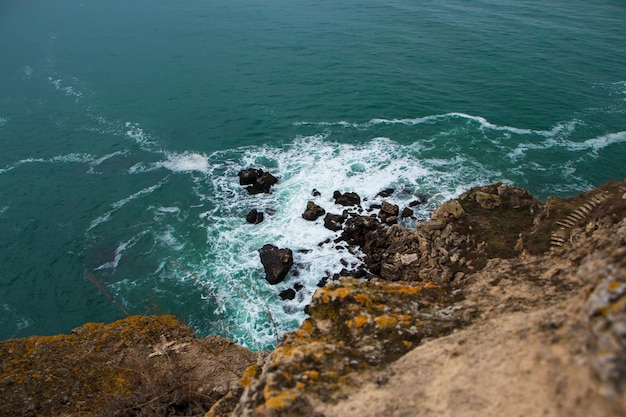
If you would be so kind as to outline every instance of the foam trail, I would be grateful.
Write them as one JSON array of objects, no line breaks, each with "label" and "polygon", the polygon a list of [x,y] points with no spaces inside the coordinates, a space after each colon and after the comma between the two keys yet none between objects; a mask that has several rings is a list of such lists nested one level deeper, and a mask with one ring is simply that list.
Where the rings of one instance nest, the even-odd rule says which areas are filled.
[{"label": "foam trail", "polygon": [[111,210],[93,220],[90,225],[87,231],[90,231],[101,224],[109,221],[112,215],[121,208],[128,203],[141,197],[145,195],[150,194],[163,185],[167,180],[167,178],[162,181],[152,186],[143,189],[125,198],[111,204]]},{"label": "foam trail", "polygon": [[502,126],[491,123],[485,118],[481,116],[476,116],[460,112],[450,112],[446,113],[415,118],[387,119],[383,118],[375,118],[363,123],[353,123],[345,121],[335,122],[297,122],[293,124],[296,126],[309,126],[330,127],[334,126],[360,129],[364,129],[379,125],[399,125],[414,126],[424,124],[434,124],[438,122],[447,121],[457,119],[463,119],[478,123],[482,129],[498,131],[504,131],[520,135],[537,135],[549,137],[563,131],[570,131],[574,129],[576,124],[581,122],[577,120],[564,123],[559,123],[549,130],[537,130],[521,128],[510,126]]}]

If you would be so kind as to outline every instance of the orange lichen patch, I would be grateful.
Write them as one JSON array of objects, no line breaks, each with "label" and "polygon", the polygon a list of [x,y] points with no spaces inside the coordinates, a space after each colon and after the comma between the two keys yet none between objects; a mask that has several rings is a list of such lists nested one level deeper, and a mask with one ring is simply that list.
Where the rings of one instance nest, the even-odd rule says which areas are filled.
[{"label": "orange lichen patch", "polygon": [[304,378],[311,380],[315,380],[319,379],[320,375],[318,371],[313,370],[310,370],[303,372],[302,375]]},{"label": "orange lichen patch", "polygon": [[360,304],[364,306],[365,308],[369,309],[371,305],[371,298],[366,294],[362,293],[358,293],[354,295],[354,299]]},{"label": "orange lichen patch", "polygon": [[265,398],[265,407],[271,408],[277,411],[280,411],[292,404],[299,394],[298,392],[291,390],[285,390],[275,393],[267,389],[267,386],[264,392]]},{"label": "orange lichen patch", "polygon": [[402,342],[407,351],[412,349],[413,345],[410,341],[404,340]]},{"label": "orange lichen patch", "polygon": [[348,321],[348,327],[353,328],[360,328],[364,326],[369,320],[368,316],[363,315],[359,315],[354,318],[349,320]]},{"label": "orange lichen patch", "polygon": [[246,369],[244,373],[238,382],[242,387],[247,387],[252,381],[256,375],[258,370],[258,366],[259,365],[255,364],[246,368]]},{"label": "orange lichen patch", "polygon": [[351,292],[348,288],[342,287],[331,289],[322,289],[320,296],[323,303],[328,303],[334,299],[343,299],[349,296]]},{"label": "orange lichen patch", "polygon": [[375,318],[375,322],[376,326],[383,328],[395,327],[398,323],[398,318],[385,314]]}]

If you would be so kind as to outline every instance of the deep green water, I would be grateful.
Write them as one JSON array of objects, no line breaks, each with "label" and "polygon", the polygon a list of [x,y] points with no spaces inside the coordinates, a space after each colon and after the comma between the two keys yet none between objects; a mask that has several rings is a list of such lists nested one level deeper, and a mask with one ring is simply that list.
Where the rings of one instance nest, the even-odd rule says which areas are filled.
[{"label": "deep green water", "polygon": [[[334,234],[299,217],[314,187],[323,193],[316,203],[336,213],[331,197],[333,190],[356,191],[371,204],[379,190],[390,187],[399,190],[389,199],[404,206],[421,192],[432,197],[415,215],[422,220],[441,202],[475,185],[499,180],[527,188],[539,197],[570,195],[626,174],[626,1],[538,1],[394,0],[314,1],[290,0],[107,0],[2,0],[0,10],[0,338],[65,332],[87,321],[110,321],[131,314],[173,313],[202,334],[223,333],[253,348],[269,348],[280,334],[296,327],[320,277],[343,269],[340,260],[359,262],[348,250],[316,245]],[[296,255],[294,272],[278,287],[266,285],[256,250],[267,243],[312,251]],[[261,167],[282,178],[272,195],[249,197],[238,184],[236,173],[246,167]],[[277,211],[258,226],[247,225],[243,217],[252,208]],[[277,293],[298,283],[306,286],[291,303],[279,301]]]}]

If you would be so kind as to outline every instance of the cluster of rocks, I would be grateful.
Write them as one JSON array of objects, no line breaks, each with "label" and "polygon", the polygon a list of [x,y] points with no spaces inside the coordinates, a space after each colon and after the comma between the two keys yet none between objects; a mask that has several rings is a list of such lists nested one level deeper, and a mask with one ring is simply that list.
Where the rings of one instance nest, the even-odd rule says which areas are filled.
[{"label": "cluster of rocks", "polygon": [[[413,216],[414,212],[411,207],[428,202],[428,195],[420,194],[406,207],[401,210],[399,206],[383,200],[395,193],[395,189],[387,188],[377,194],[376,198],[384,198],[380,203],[370,203],[366,210],[362,206],[362,200],[358,193],[334,191],[333,196],[336,205],[346,207],[341,213],[329,213],[311,199],[307,202],[305,210],[301,217],[308,221],[315,221],[324,215],[323,222],[324,227],[335,232],[342,231],[355,223],[369,222],[381,229],[398,223],[398,218],[407,218]],[[259,249],[260,258],[266,274],[266,281],[272,285],[278,284],[284,280],[293,265],[293,251],[288,248],[281,248],[267,243],[263,248]],[[277,183],[278,179],[271,174],[260,169],[249,168],[238,172],[239,182],[250,194],[271,193],[271,187]],[[344,268],[341,273],[321,278],[319,286],[323,286],[332,279],[336,279],[340,276],[351,276],[362,277],[373,274],[363,267],[354,265],[352,269]],[[264,219],[264,213],[255,209],[251,209],[246,216],[246,221],[251,224],[261,223]],[[334,243],[346,242],[351,245],[360,243],[354,241],[352,234],[344,231]],[[286,294],[281,293],[281,298],[290,300],[297,290],[295,289]],[[314,188],[311,194],[313,198],[318,198],[322,194]],[[320,245],[328,243],[329,241],[320,243]]]}]

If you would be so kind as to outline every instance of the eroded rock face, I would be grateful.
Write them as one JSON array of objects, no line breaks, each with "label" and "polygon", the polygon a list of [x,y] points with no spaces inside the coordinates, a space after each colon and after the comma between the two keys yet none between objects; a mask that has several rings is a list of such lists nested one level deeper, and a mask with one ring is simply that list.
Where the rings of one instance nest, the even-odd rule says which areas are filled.
[{"label": "eroded rock face", "polygon": [[461,309],[454,311],[444,310],[452,298],[446,288],[428,283],[393,284],[382,282],[368,282],[351,278],[333,282],[316,292],[310,307],[310,316],[296,332],[287,334],[282,342],[269,356],[258,379],[254,380],[245,391],[233,415],[313,415],[311,400],[334,401],[348,388],[358,383],[359,373],[391,362],[418,345],[424,338],[440,336],[466,324],[469,316]]},{"label": "eroded rock face", "polygon": [[190,329],[172,316],[132,316],[110,324],[90,323],[73,330],[71,334],[41,337],[36,336],[0,342],[0,416],[62,416],[158,415],[167,412],[191,415],[203,413],[235,385],[247,367],[256,363],[257,355],[227,339],[214,336],[197,340]]},{"label": "eroded rock face", "polygon": [[272,285],[282,282],[293,265],[293,253],[291,249],[287,248],[280,249],[274,245],[266,244],[259,250],[260,258],[266,274],[266,280]]}]

